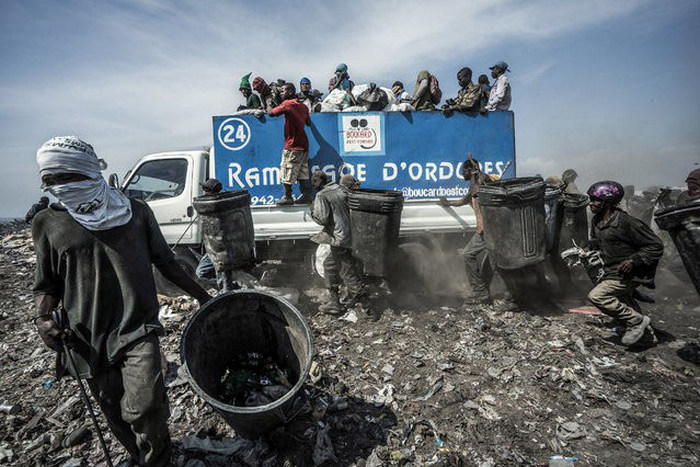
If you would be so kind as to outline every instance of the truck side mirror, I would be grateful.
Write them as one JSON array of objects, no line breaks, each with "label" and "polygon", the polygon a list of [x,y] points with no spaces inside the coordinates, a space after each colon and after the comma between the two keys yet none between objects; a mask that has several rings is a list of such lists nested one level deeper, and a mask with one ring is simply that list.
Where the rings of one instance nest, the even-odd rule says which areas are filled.
[{"label": "truck side mirror", "polygon": [[115,188],[120,189],[120,183],[118,175],[115,173],[113,173],[109,175],[108,180],[108,185],[111,187]]},{"label": "truck side mirror", "polygon": [[194,209],[191,205],[187,207],[187,212],[186,210],[187,217],[192,218],[194,215]]}]

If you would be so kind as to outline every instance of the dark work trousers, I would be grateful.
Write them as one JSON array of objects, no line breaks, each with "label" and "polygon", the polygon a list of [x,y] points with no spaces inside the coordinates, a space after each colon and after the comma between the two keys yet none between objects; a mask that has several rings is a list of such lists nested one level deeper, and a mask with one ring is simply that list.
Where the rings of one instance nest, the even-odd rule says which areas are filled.
[{"label": "dark work trousers", "polygon": [[352,256],[350,249],[340,247],[330,246],[330,252],[323,263],[326,288],[335,288],[341,285],[341,278],[351,295],[357,297],[367,294],[355,260]]},{"label": "dark work trousers", "polygon": [[[474,296],[490,296],[489,288],[490,282],[485,280],[481,266],[481,258],[483,254],[487,255],[488,259],[494,278],[499,275],[493,256],[488,252],[484,239],[483,234],[475,233],[461,253],[465,264],[466,273]],[[506,288],[505,298],[511,298],[510,294]]]},{"label": "dark work trousers", "polygon": [[139,465],[154,466],[168,465],[170,461],[171,443],[167,422],[170,414],[161,368],[161,357],[158,338],[153,332],[126,347],[120,362],[87,381],[93,395],[98,402],[114,435],[127,450],[135,463]]}]

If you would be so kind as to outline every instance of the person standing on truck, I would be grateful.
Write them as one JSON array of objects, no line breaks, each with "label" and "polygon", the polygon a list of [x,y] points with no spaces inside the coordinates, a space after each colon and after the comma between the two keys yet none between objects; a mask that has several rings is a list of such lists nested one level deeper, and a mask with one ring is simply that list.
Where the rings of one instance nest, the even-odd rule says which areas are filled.
[{"label": "person standing on truck", "polygon": [[250,109],[250,110],[263,109],[263,107],[259,97],[253,93],[249,78],[252,72],[247,74],[242,77],[239,85],[239,89],[242,94],[246,100],[246,104],[238,107],[238,111]]},{"label": "person standing on truck", "polygon": [[[492,181],[491,177],[481,171],[478,161],[472,158],[470,153],[468,159],[462,166],[462,177],[470,183],[469,189],[465,197],[456,201],[448,201],[445,197],[438,198],[441,206],[456,206],[471,205],[474,211],[476,219],[476,231],[464,249],[462,253],[468,280],[472,290],[470,295],[464,300],[464,306],[485,305],[493,303],[489,288],[489,284],[484,277],[479,259],[485,254],[495,277],[499,274],[492,254],[487,250],[484,238],[484,230],[483,221],[478,199],[479,187]],[[495,304],[495,308],[499,311],[505,311],[514,309],[516,305],[510,293],[506,287],[503,300]]]},{"label": "person standing on truck", "polygon": [[368,308],[366,308],[367,292],[351,252],[352,245],[350,215],[347,199],[348,193],[346,189],[337,184],[330,181],[328,175],[319,170],[314,172],[312,180],[317,192],[315,200],[312,206],[311,216],[314,221],[323,227],[322,231],[312,237],[311,240],[319,244],[330,244],[330,252],[323,263],[325,284],[329,292],[329,301],[320,307],[321,311],[333,315],[342,313],[339,290],[342,281],[348,289],[349,295],[349,303],[361,305],[368,316],[372,316]]},{"label": "person standing on truck", "polygon": [[311,191],[311,183],[309,179],[308,161],[309,157],[309,142],[305,130],[305,125],[310,125],[309,109],[296,98],[296,89],[292,83],[285,83],[283,87],[282,104],[272,110],[269,115],[273,117],[281,115],[285,115],[285,125],[284,129],[285,143],[281,162],[280,175],[284,189],[284,195],[275,203],[279,206],[294,205],[295,201],[292,195],[293,184],[298,181],[302,195],[295,204],[308,204],[312,202]]},{"label": "person standing on truck", "polygon": [[454,111],[465,112],[475,112],[479,110],[481,93],[481,87],[477,84],[472,82],[472,70],[468,67],[461,68],[456,76],[460,87],[456,99],[448,99],[442,108],[446,116],[450,116]]},{"label": "person standing on truck", "polygon": [[643,336],[650,324],[650,318],[641,313],[641,308],[634,297],[634,293],[640,284],[653,288],[656,269],[664,251],[663,242],[644,222],[617,208],[624,196],[624,187],[615,181],[602,181],[594,184],[587,191],[590,201],[589,207],[594,216],[590,235],[591,239],[587,248],[600,251],[604,266],[602,280],[589,292],[588,299],[604,313],[622,323],[627,328],[621,340],[623,345],[631,346],[637,343]]},{"label": "person standing on truck", "polygon": [[489,100],[484,110],[487,111],[505,111],[509,110],[511,103],[511,86],[505,74],[509,70],[507,62],[500,61],[490,68],[491,74],[495,81],[489,93]]},{"label": "person standing on truck", "polygon": [[[61,352],[63,339],[68,339],[79,378],[86,378],[92,394],[99,403],[113,433],[127,450],[133,463],[140,465],[166,465],[170,462],[171,444],[168,426],[169,409],[162,371],[158,335],[164,332],[158,318],[159,307],[152,270],[154,264],[165,277],[203,304],[212,298],[179,266],[162,234],[152,211],[144,201],[128,198],[119,190],[108,186],[101,173],[103,161],[98,159],[91,145],[74,137],[55,137],[41,146],[36,156],[43,188],[60,201],[37,214],[32,225],[32,234],[36,255],[36,269],[33,290],[36,311],[34,321],[39,335],[49,348]],[[60,307],[67,311],[69,330],[59,330],[52,317],[52,311]],[[63,354],[58,374],[65,373],[66,356]]]},{"label": "person standing on truck", "polygon": [[26,214],[25,217],[25,221],[27,224],[31,224],[35,216],[44,209],[48,208],[49,204],[49,198],[45,196],[40,198],[38,203],[33,204]]}]

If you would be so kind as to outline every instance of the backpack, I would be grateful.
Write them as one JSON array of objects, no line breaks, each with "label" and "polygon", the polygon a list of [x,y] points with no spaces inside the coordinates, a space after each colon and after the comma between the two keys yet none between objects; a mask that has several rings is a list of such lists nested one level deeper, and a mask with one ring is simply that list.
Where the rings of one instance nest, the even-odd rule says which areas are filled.
[{"label": "backpack", "polygon": [[368,88],[357,96],[356,99],[358,105],[366,106],[371,111],[382,111],[388,104],[388,97],[385,91],[377,87],[375,83],[370,83]]},{"label": "backpack", "polygon": [[429,82],[429,89],[432,102],[436,105],[441,101],[442,97],[442,92],[439,87],[439,84],[437,78],[431,74]]}]

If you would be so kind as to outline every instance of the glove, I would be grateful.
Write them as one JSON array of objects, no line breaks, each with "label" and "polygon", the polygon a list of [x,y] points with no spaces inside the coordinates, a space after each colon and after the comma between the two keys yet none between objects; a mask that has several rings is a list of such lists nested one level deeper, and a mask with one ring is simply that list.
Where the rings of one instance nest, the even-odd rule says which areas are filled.
[{"label": "glove", "polygon": [[61,331],[56,325],[52,319],[48,318],[41,319],[36,319],[36,324],[39,335],[46,345],[53,350],[59,352],[63,351],[62,340],[68,338],[68,332]]}]

